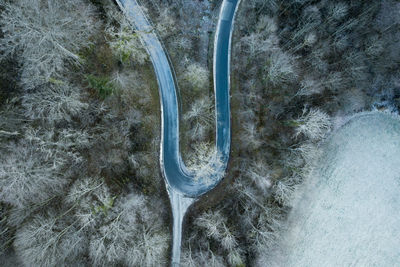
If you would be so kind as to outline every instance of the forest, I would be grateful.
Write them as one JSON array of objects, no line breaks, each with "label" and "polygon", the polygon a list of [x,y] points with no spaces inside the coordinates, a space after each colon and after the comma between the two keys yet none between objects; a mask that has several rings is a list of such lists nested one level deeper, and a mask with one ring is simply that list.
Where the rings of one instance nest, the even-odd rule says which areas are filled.
[{"label": "forest", "polygon": [[[158,86],[151,62],[136,32],[113,0],[0,0],[0,266],[168,266],[170,261],[172,217],[168,196],[159,166],[160,140],[160,112]],[[400,103],[400,0],[367,1],[345,0],[242,0],[237,14],[232,42],[231,73],[232,150],[228,169],[223,182],[190,209],[185,219],[181,266],[284,266],[274,261],[283,231],[288,227],[287,218],[294,205],[298,188],[312,176],[321,154],[321,146],[330,134],[359,112],[376,111],[398,114]],[[180,129],[181,151],[185,162],[193,169],[203,169],[210,157],[215,139],[213,75],[212,71],[213,39],[221,0],[139,0],[161,39],[175,69],[181,106]]]}]

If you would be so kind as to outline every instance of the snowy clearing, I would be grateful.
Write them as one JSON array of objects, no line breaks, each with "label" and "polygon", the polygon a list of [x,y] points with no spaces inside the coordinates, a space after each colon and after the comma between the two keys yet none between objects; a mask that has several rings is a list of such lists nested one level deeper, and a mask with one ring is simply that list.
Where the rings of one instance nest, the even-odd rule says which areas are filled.
[{"label": "snowy clearing", "polygon": [[289,224],[281,245],[281,253],[272,261],[281,266],[396,266],[400,261],[400,155],[400,119],[396,116],[376,112],[358,115],[352,118],[349,122],[332,134],[322,147],[323,151],[319,167],[305,183],[304,187],[298,193],[289,218]]}]

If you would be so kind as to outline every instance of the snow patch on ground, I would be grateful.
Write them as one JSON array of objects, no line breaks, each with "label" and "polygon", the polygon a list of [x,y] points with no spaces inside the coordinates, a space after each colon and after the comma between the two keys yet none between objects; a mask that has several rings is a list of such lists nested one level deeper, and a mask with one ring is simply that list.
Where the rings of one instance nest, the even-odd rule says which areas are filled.
[{"label": "snow patch on ground", "polygon": [[282,236],[281,253],[272,260],[272,265],[283,266],[396,266],[400,261],[400,121],[398,116],[378,112],[364,113],[354,117],[339,129],[335,131],[322,147],[323,153],[317,170],[305,182],[303,188],[299,190],[289,220],[287,230]]}]

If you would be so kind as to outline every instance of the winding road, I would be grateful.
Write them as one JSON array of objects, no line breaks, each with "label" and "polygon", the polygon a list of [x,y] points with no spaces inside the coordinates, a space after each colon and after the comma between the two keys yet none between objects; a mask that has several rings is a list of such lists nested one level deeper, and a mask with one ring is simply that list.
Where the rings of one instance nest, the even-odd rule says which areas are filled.
[{"label": "winding road", "polygon": [[178,99],[173,70],[160,40],[136,0],[116,0],[121,9],[139,33],[141,40],[150,56],[158,82],[161,106],[161,129],[160,164],[170,198],[174,218],[173,233],[173,246],[172,265],[179,265],[180,253],[182,220],[188,207],[202,195],[209,191],[217,185],[223,177],[228,163],[231,143],[230,94],[230,51],[234,17],[240,0],[223,0],[219,16],[214,43],[213,71],[214,79],[215,105],[216,143],[216,149],[219,160],[222,164],[215,165],[215,171],[206,179],[194,179],[194,173],[187,168],[182,160],[179,147],[179,124]]}]

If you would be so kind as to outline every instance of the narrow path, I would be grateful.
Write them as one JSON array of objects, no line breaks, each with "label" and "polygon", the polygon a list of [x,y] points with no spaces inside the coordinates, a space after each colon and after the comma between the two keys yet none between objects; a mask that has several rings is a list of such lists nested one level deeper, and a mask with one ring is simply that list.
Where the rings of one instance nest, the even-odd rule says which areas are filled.
[{"label": "narrow path", "polygon": [[141,40],[150,56],[156,75],[159,86],[161,109],[161,121],[160,165],[167,185],[167,189],[170,196],[174,219],[173,232],[173,265],[179,265],[182,221],[187,208],[201,196],[216,186],[223,177],[228,163],[231,143],[230,96],[230,49],[234,17],[240,0],[223,0],[217,26],[214,43],[214,53],[213,68],[216,114],[216,148],[217,154],[216,163],[210,165],[214,171],[211,176],[204,179],[194,179],[194,174],[183,163],[179,147],[179,121],[177,92],[174,81],[173,71],[162,45],[153,28],[138,4],[136,0],[115,0],[136,29],[140,34]]}]

